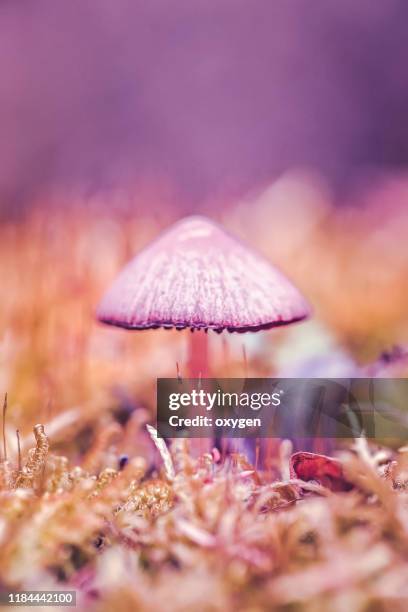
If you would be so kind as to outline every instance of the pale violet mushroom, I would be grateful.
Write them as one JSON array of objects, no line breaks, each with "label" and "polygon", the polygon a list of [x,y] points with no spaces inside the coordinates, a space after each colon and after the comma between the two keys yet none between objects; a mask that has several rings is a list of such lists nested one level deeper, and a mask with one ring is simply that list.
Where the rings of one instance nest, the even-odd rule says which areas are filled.
[{"label": "pale violet mushroom", "polygon": [[306,318],[310,312],[308,304],[300,293],[287,278],[262,256],[227,232],[215,223],[203,217],[191,216],[176,223],[164,232],[127,264],[104,296],[97,311],[98,319],[104,323],[128,329],[142,330],[163,327],[201,331],[190,335],[190,376],[205,376],[208,372],[207,338],[203,331],[254,332],[292,323]]}]

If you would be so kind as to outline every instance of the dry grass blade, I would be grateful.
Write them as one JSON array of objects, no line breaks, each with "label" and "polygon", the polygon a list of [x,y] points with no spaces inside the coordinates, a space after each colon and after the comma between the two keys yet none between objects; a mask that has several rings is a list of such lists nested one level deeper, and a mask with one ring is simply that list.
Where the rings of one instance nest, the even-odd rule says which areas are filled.
[{"label": "dry grass blade", "polygon": [[175,472],[171,456],[169,451],[163,439],[159,438],[157,434],[157,430],[150,425],[146,425],[147,430],[160,454],[162,458],[164,464],[165,472],[167,479],[171,481],[175,479]]},{"label": "dry grass blade", "polygon": [[21,453],[21,448],[20,433],[18,429],[16,431],[17,444],[18,462],[18,472],[20,472],[22,468]]},{"label": "dry grass blade", "polygon": [[211,534],[199,527],[188,521],[184,519],[178,519],[177,526],[180,532],[184,535],[190,540],[200,546],[207,548],[211,548],[215,546],[216,542],[216,538]]}]

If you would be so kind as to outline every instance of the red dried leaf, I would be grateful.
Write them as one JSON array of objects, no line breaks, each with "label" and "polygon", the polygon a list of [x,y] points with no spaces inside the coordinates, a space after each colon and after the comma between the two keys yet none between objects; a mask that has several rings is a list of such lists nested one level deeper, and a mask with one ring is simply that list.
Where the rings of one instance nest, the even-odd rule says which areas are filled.
[{"label": "red dried leaf", "polygon": [[353,488],[353,484],[345,478],[342,465],[338,460],[327,456],[308,452],[297,452],[292,455],[290,459],[290,477],[308,481],[317,481],[323,486],[335,492],[344,491],[348,491]]}]

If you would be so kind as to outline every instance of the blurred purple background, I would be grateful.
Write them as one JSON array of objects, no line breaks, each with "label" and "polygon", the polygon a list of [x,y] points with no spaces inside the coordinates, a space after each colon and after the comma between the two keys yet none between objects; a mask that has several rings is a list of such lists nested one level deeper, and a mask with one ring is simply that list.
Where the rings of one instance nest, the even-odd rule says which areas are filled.
[{"label": "blurred purple background", "polygon": [[48,186],[83,186],[94,189],[131,185],[141,179],[171,185],[187,209],[199,208],[205,200],[239,194],[267,183],[287,169],[303,166],[318,170],[339,194],[353,187],[362,175],[382,169],[398,170],[408,162],[408,79],[405,62],[408,56],[408,3],[403,0],[344,0],[335,3],[324,0],[153,0],[142,2],[135,0],[70,0],[62,3],[51,0],[0,1],[0,205],[3,213],[21,208]]}]

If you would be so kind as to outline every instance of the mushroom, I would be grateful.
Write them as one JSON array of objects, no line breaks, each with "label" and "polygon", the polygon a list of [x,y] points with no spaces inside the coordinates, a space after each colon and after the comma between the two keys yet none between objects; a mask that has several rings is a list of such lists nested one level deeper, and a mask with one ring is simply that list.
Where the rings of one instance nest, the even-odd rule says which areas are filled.
[{"label": "mushroom", "polygon": [[98,319],[104,323],[128,329],[142,330],[162,327],[164,328],[191,329],[189,352],[189,373],[191,377],[208,376],[207,330],[235,332],[254,332],[292,323],[306,318],[309,313],[308,304],[295,287],[263,257],[225,231],[217,224],[203,217],[191,216],[177,222],[137,255],[123,270],[103,298],[97,312]]}]

